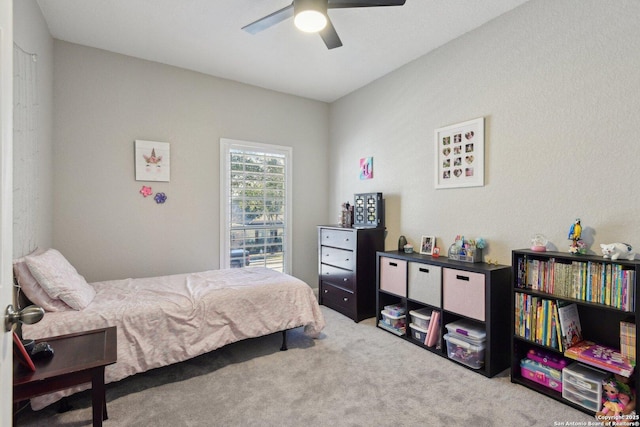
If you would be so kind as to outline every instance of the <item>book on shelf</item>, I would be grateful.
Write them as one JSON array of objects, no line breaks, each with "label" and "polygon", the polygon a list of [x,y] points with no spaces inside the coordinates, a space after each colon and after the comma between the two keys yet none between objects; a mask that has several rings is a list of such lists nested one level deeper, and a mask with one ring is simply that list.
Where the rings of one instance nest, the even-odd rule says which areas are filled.
[{"label": "book on shelf", "polygon": [[562,351],[562,342],[556,301],[522,293],[516,293],[515,298],[515,333],[519,336],[539,344],[554,348]]},{"label": "book on shelf", "polygon": [[541,259],[524,256],[517,259],[516,288],[529,289],[567,298],[572,298],[606,305],[630,312],[635,311],[635,270],[619,263],[591,261],[575,261],[569,262],[553,258]]},{"label": "book on shelf", "polygon": [[[569,358],[627,377],[631,376],[635,364],[619,350],[584,339],[581,326],[577,304],[572,302],[568,304],[559,302],[557,307],[560,324],[560,328],[562,332],[562,344],[564,348],[564,355]],[[623,326],[621,321],[621,342],[623,338],[622,331]],[[635,350],[635,336],[632,343]]]},{"label": "book on shelf", "polygon": [[562,333],[560,323],[558,308],[557,302],[553,304],[553,319],[555,323],[554,328],[555,326],[556,336],[556,341],[558,350],[562,352],[565,347],[564,346],[562,339]]},{"label": "book on shelf", "polygon": [[566,350],[577,344],[583,340],[582,331],[577,304],[573,303],[568,304],[559,304],[557,309],[558,311],[561,333],[562,341],[562,345]]},{"label": "book on shelf", "polygon": [[584,340],[566,350],[563,354],[567,357],[610,372],[621,375],[625,377],[630,377],[634,370],[634,366],[629,359],[623,356],[620,351],[613,348],[598,344],[588,340]]},{"label": "book on shelf", "polygon": [[624,320],[620,322],[620,351],[623,356],[629,359],[632,364],[635,364],[636,358],[636,327],[635,322],[632,318],[628,320]]}]

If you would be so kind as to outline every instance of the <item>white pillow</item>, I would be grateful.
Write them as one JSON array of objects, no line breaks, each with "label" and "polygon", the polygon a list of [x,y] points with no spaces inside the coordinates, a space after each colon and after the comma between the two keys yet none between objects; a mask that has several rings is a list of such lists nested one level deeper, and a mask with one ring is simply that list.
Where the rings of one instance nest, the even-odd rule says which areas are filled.
[{"label": "white pillow", "polygon": [[[13,268],[15,277],[21,290],[28,299],[34,304],[41,307],[46,311],[52,312],[61,311],[67,311],[72,309],[68,305],[61,300],[51,298],[38,283],[31,273],[26,263],[25,257],[21,257],[13,261]],[[37,249],[29,255],[35,255],[43,253],[45,251]]]},{"label": "white pillow", "polygon": [[40,285],[51,298],[56,299],[60,299],[72,308],[76,310],[81,310],[88,306],[94,298],[96,294],[94,288],[86,282],[86,281],[64,257],[61,253],[54,249],[50,249],[39,255],[30,255],[26,257],[26,262],[29,269]]}]

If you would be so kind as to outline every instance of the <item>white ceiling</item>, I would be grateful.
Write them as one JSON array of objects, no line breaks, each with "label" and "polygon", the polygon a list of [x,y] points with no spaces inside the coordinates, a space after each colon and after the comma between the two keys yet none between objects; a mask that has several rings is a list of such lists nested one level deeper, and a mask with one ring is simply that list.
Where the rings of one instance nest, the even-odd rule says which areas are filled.
[{"label": "white ceiling", "polygon": [[342,47],[328,51],[319,35],[303,33],[294,27],[293,20],[289,19],[255,35],[242,31],[241,27],[290,4],[292,0],[37,0],[53,38],[192,70],[207,74],[321,101],[331,102],[363,86],[527,1],[521,0],[407,0],[405,6],[338,9],[329,10],[330,17],[343,43]]}]

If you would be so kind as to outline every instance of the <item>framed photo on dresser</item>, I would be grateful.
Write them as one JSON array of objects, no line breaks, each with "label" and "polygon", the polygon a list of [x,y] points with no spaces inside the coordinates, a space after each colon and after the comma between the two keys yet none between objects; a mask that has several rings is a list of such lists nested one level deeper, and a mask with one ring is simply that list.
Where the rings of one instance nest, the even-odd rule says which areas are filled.
[{"label": "framed photo on dresser", "polygon": [[435,236],[422,236],[421,241],[420,250],[420,254],[432,255],[435,245],[436,240]]}]

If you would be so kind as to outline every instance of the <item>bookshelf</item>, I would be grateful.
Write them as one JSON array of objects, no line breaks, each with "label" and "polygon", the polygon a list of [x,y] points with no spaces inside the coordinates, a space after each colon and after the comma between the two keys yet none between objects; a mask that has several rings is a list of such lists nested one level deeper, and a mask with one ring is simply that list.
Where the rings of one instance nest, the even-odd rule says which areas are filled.
[{"label": "bookshelf", "polygon": [[[453,260],[443,256],[437,257],[415,253],[407,253],[396,251],[378,251],[376,264],[377,280],[377,326],[403,339],[466,368],[486,377],[492,377],[509,368],[509,291],[511,280],[511,267],[504,265],[492,265],[484,263],[471,263]],[[465,321],[477,327],[487,335],[484,344],[484,358],[480,366],[475,361],[466,364],[448,356],[448,346],[444,338],[448,331],[445,325]],[[435,312],[440,321],[434,323],[431,333],[435,333],[433,346],[424,344],[424,338],[417,339],[410,326],[410,312],[425,309],[433,316]],[[399,305],[405,309],[406,317],[406,328],[402,331],[385,326],[382,313],[387,305]]]},{"label": "bookshelf", "polygon": [[[512,255],[511,340],[511,382],[527,387],[574,408],[590,414],[595,412],[562,397],[562,392],[546,387],[523,376],[521,372],[520,363],[530,350],[545,352],[555,358],[565,360],[568,365],[574,362],[575,356],[568,357],[566,351],[571,345],[564,342],[559,322],[554,314],[557,307],[576,306],[578,314],[582,338],[608,348],[621,351],[633,357],[638,346],[637,334],[629,335],[629,323],[637,323],[638,295],[636,284],[640,267],[640,260],[613,260],[594,255],[576,255],[558,252],[537,252],[530,250],[513,250]],[[629,378],[638,386],[640,377],[636,369]],[[580,363],[602,369],[602,365],[579,359]],[[613,372],[618,368],[608,365],[606,371]]]}]

